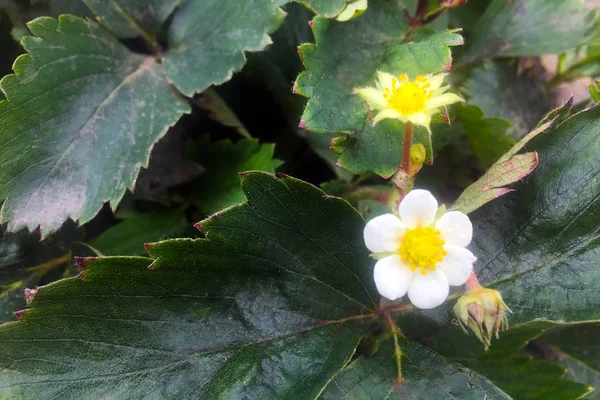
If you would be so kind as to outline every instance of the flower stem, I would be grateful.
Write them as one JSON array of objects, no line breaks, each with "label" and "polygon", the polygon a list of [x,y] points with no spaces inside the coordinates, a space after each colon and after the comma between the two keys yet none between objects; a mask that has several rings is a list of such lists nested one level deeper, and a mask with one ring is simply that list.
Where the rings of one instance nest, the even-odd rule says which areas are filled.
[{"label": "flower stem", "polygon": [[411,149],[413,138],[413,132],[414,128],[412,122],[407,122],[405,126],[404,137],[403,150],[402,159],[402,163],[401,168],[407,173],[409,172],[410,162],[410,157]]}]

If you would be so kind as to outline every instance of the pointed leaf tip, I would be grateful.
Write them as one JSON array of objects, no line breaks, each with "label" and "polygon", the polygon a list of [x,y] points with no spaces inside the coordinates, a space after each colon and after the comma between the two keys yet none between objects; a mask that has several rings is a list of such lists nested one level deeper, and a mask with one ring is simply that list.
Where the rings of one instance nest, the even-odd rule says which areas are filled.
[{"label": "pointed leaf tip", "polygon": [[28,310],[22,310],[14,312],[15,317],[20,321],[22,321],[25,315]]}]

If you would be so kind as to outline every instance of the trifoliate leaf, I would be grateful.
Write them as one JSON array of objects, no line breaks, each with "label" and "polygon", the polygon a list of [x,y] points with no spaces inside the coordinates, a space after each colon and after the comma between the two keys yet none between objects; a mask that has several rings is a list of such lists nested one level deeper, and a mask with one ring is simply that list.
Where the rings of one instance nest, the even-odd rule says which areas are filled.
[{"label": "trifoliate leaf", "polygon": [[478,58],[500,56],[528,56],[559,53],[582,44],[589,39],[589,35],[594,22],[592,18],[587,17],[583,2],[579,0],[517,0],[509,2],[505,0],[493,0],[473,30],[469,47],[469,59],[473,60]]},{"label": "trifoliate leaf", "polygon": [[[451,66],[451,56],[449,47],[463,43],[461,36],[453,31],[434,33],[424,29],[409,31],[409,24],[404,14],[405,7],[396,2],[376,0],[370,2],[367,11],[360,17],[348,22],[340,22],[317,16],[312,23],[317,45],[308,44],[301,46],[301,55],[306,69],[297,79],[294,91],[309,98],[300,126],[316,132],[345,132],[351,136],[353,142],[338,150],[340,154],[339,165],[353,172],[373,171],[383,176],[390,176],[400,166],[402,157],[403,124],[394,120],[385,120],[373,127],[370,118],[367,103],[352,92],[355,88],[374,85],[377,71],[382,70],[396,74],[407,73],[411,76],[437,72]],[[431,145],[427,131],[418,126],[415,130],[415,142],[424,144],[428,151],[427,161],[431,160]]]},{"label": "trifoliate leaf", "polygon": [[177,10],[171,23],[168,35],[168,50],[164,57],[164,67],[169,80],[183,93],[190,96],[197,92],[201,92],[212,84],[220,84],[230,79],[233,73],[241,69],[246,62],[244,51],[259,51],[272,42],[268,35],[283,22],[284,12],[278,7],[286,2],[282,0],[259,0],[255,1],[221,0],[186,0]]},{"label": "trifoliate leaf", "polygon": [[15,75],[6,76],[0,84],[8,99],[0,103],[0,158],[4,163],[0,175],[0,197],[5,199],[1,209],[2,221],[8,221],[10,230],[15,231],[25,227],[32,230],[40,225],[43,236],[55,230],[69,217],[82,223],[89,221],[107,200],[115,207],[127,188],[131,188],[141,166],[147,164],[150,151],[155,142],[189,109],[189,105],[172,90],[165,80],[161,65],[152,58],[133,54],[97,24],[64,14],[57,20],[43,16],[28,24],[35,37],[26,37],[22,43],[29,54],[19,57],[14,66]]},{"label": "trifoliate leaf", "polygon": [[271,175],[255,172],[244,174],[242,184],[249,203],[233,207],[202,222],[200,226],[207,234],[207,239],[177,239],[148,245],[152,258],[119,257],[79,260],[85,270],[79,277],[60,281],[38,289],[28,311],[22,315],[20,321],[0,326],[0,393],[9,398],[157,398],[279,398],[314,399],[334,376],[350,359],[372,316],[375,291],[371,277],[370,260],[358,232],[363,228],[363,219],[344,200],[328,197],[311,185],[291,178],[278,179]]},{"label": "trifoliate leaf", "polygon": [[120,0],[116,1],[106,0],[83,0],[86,5],[98,16],[102,24],[106,26],[114,35],[120,38],[129,38],[146,35],[150,35],[153,37],[159,32],[163,24],[181,2],[181,0]]},{"label": "trifoliate leaf", "polygon": [[195,160],[205,168],[204,174],[192,184],[195,190],[196,204],[204,214],[209,215],[228,207],[245,201],[245,196],[239,185],[239,173],[250,170],[265,171],[273,173],[277,167],[281,165],[281,160],[273,158],[275,148],[274,144],[259,144],[258,140],[250,139],[243,139],[234,144],[226,139],[211,144],[208,136],[204,136],[197,142]]}]

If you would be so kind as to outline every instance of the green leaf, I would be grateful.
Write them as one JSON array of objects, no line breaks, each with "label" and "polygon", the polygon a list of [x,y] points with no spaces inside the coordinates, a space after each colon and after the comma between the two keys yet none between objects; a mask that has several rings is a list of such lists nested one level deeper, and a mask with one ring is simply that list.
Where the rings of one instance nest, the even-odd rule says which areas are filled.
[{"label": "green leaf", "polygon": [[514,56],[530,56],[559,53],[585,42],[593,25],[593,20],[587,17],[584,5],[580,0],[517,0],[508,2],[504,0],[494,0],[489,6],[473,30],[470,43],[468,59],[472,60],[485,57]]},{"label": "green leaf", "polygon": [[268,174],[255,172],[243,174],[242,185],[249,202],[229,209],[202,222],[201,228],[207,232],[207,239],[179,239],[156,243],[147,248],[155,258],[113,257],[80,261],[85,270],[79,277],[60,281],[38,289],[29,309],[19,321],[0,326],[0,392],[10,398],[59,398],[70,399],[110,397],[157,398],[279,398],[314,399],[352,355],[374,308],[369,258],[360,236],[354,235],[364,224],[362,218],[343,200],[324,196],[323,192],[310,185],[291,178],[278,179]]},{"label": "green leaf", "polygon": [[539,121],[552,107],[544,82],[541,82],[535,71],[518,71],[518,64],[506,61],[486,62],[483,66],[472,70],[469,77],[463,86],[465,92],[470,103],[479,106],[487,117],[498,117],[511,121],[513,126],[508,132],[518,139],[533,129]]},{"label": "green leaf", "polygon": [[245,196],[239,185],[239,174],[244,171],[253,170],[272,172],[281,165],[281,161],[273,158],[275,148],[274,144],[259,144],[258,140],[250,139],[243,139],[234,144],[226,139],[211,144],[209,136],[204,136],[197,142],[195,160],[205,168],[204,174],[192,184],[196,190],[195,196],[197,205],[204,214],[209,215],[228,207],[245,201]]},{"label": "green leaf", "polygon": [[[590,385],[596,388],[600,387],[600,324],[594,322],[593,324],[575,325],[568,327],[555,329],[543,335],[539,341],[547,345],[557,353],[552,356],[553,361],[558,362],[567,369],[567,377],[575,381]],[[596,399],[600,398],[600,394],[597,390],[585,398]]]},{"label": "green leaf", "polygon": [[457,106],[457,114],[463,127],[468,140],[483,170],[487,170],[491,166],[515,144],[514,139],[506,134],[507,129],[513,125],[509,121],[499,118],[484,118],[484,113],[479,107],[471,105]]},{"label": "green leaf", "polygon": [[404,381],[400,383],[396,382],[397,376],[393,345],[389,339],[373,357],[361,357],[354,361],[339,374],[335,378],[325,390],[322,396],[325,400],[342,399],[404,399],[408,398],[423,399],[509,399],[511,398],[486,378],[455,363],[449,361],[430,350],[414,342],[404,340],[400,341],[400,346],[403,353],[402,366]]},{"label": "green leaf", "polygon": [[101,22],[105,26],[116,36],[120,38],[131,38],[143,35],[148,35],[155,36],[160,30],[164,23],[182,1],[181,0],[82,0],[95,14],[99,16]]},{"label": "green leaf", "polygon": [[538,152],[540,164],[533,174],[511,194],[493,202],[471,215],[475,230],[471,249],[478,258],[475,268],[481,283],[500,290],[506,303],[514,313],[508,320],[513,324],[540,318],[570,322],[594,320],[600,318],[600,270],[596,269],[599,241],[597,218],[600,208],[600,182],[597,178],[600,164],[600,107],[595,107],[578,113],[529,141],[528,150]]},{"label": "green leaf", "polygon": [[278,7],[283,4],[285,0],[259,0],[250,2],[234,0],[206,0],[202,1],[186,0],[177,10],[171,23],[168,36],[168,50],[164,57],[163,64],[169,80],[183,93],[189,96],[202,91],[211,85],[223,83],[231,78],[233,72],[240,70],[245,63],[244,51],[259,51],[272,42],[267,34],[274,31],[282,22],[285,13]]},{"label": "green leaf", "polygon": [[105,255],[142,255],[146,254],[143,244],[162,240],[175,237],[183,231],[188,223],[183,213],[179,210],[162,210],[153,212],[139,214],[126,219],[115,226],[108,229],[90,243],[90,245]]},{"label": "green leaf", "polygon": [[[301,46],[301,55],[306,69],[297,79],[294,90],[309,98],[300,126],[315,132],[346,132],[351,138],[344,148],[339,149],[340,154],[339,165],[355,173],[373,171],[385,177],[392,175],[400,164],[402,159],[403,125],[399,121],[385,120],[373,127],[368,118],[368,107],[365,101],[352,93],[355,87],[374,85],[377,69],[397,74],[404,72],[413,75],[437,72],[450,66],[451,56],[449,47],[463,43],[461,36],[453,31],[434,33],[426,29],[419,29],[409,32],[409,25],[404,15],[405,8],[396,2],[376,0],[370,2],[367,11],[360,17],[348,22],[340,22],[317,16],[312,23],[317,45],[308,44]],[[430,139],[426,130],[418,126],[415,131],[415,142],[424,144],[428,150],[428,162],[432,156]]]},{"label": "green leaf", "polygon": [[69,217],[82,223],[89,221],[108,200],[115,207],[127,188],[131,188],[141,166],[147,164],[151,147],[190,107],[166,83],[161,66],[153,58],[133,54],[97,24],[65,14],[57,20],[46,17],[38,18],[28,24],[35,37],[24,37],[23,45],[29,54],[19,57],[13,66],[16,74],[4,77],[0,84],[8,99],[0,103],[0,158],[4,162],[0,177],[0,198],[6,199],[1,210],[2,221],[9,221],[9,230],[16,231],[24,227],[32,230],[39,226],[44,236],[55,230]]}]

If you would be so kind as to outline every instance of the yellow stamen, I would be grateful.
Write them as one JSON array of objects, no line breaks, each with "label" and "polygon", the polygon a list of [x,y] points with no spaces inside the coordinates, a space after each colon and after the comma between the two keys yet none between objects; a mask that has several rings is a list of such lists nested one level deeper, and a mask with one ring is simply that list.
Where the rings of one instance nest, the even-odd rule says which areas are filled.
[{"label": "yellow stamen", "polygon": [[430,93],[422,88],[420,85],[415,82],[408,82],[401,84],[398,88],[394,88],[388,100],[389,106],[396,111],[403,115],[407,115],[424,111],[427,97]]},{"label": "yellow stamen", "polygon": [[424,276],[429,270],[434,271],[437,263],[441,261],[447,253],[442,246],[446,243],[440,237],[440,232],[431,227],[417,228],[407,230],[403,238],[398,252],[405,263],[409,265],[412,271],[419,269]]}]

